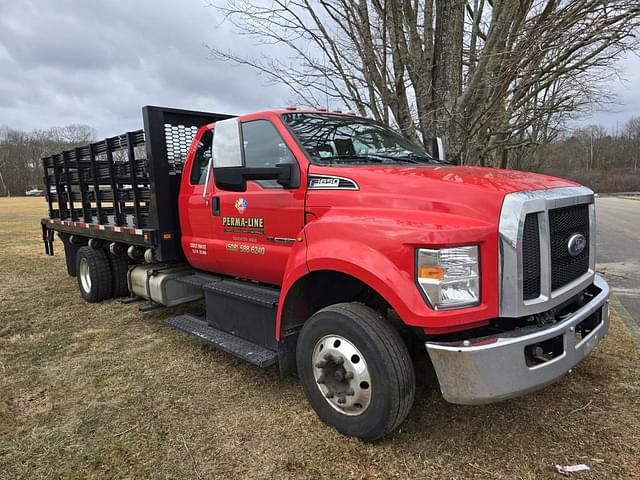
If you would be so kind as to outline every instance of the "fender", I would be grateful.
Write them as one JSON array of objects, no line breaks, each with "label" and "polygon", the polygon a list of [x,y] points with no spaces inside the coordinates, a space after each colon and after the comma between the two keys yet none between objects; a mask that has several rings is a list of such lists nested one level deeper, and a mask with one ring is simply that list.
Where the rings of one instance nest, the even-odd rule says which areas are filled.
[{"label": "fender", "polygon": [[293,285],[300,279],[309,273],[309,269],[306,261],[307,249],[307,244],[306,240],[305,229],[303,229],[298,235],[296,242],[293,246],[288,258],[285,270],[285,274],[281,288],[280,297],[278,304],[276,323],[275,329],[276,333],[276,340],[280,341],[280,331],[282,314],[287,294]]},{"label": "fender", "polygon": [[[445,333],[487,324],[489,319],[497,315],[495,292],[497,287],[497,232],[494,225],[487,225],[475,219],[448,214],[425,212],[404,212],[411,217],[411,224],[397,218],[386,218],[378,211],[376,216],[363,216],[361,211],[348,212],[344,209],[323,209],[325,214],[307,224],[301,233],[303,241],[296,244],[288,261],[278,309],[276,331],[279,336],[283,306],[289,290],[299,280],[310,272],[325,270],[340,272],[358,279],[381,295],[398,314],[405,324],[422,328],[428,333]],[[470,244],[480,244],[481,251],[482,289],[480,305],[463,309],[435,311],[427,304],[415,281],[415,250],[419,247]],[[364,228],[367,232],[366,239],[361,235]]]},{"label": "fender", "polygon": [[[287,272],[282,287],[276,322],[276,336],[280,341],[280,330],[282,315],[286,297],[293,286],[306,275],[314,271],[329,270],[352,276],[375,290],[397,311],[402,304],[396,293],[390,286],[396,284],[400,273],[387,259],[371,248],[368,249],[367,256],[371,263],[385,264],[385,271],[390,273],[387,279],[390,283],[385,284],[385,278],[374,274],[364,266],[354,263],[352,259],[335,257],[320,257],[314,256],[309,260],[301,258],[301,252],[308,256],[309,251],[308,244],[301,248],[293,249],[287,265]],[[328,239],[313,247],[326,247],[321,243],[332,243],[328,247],[334,247],[342,251],[347,252],[356,248],[362,253],[362,249],[367,247],[362,244],[355,244],[346,240],[339,241]]]}]

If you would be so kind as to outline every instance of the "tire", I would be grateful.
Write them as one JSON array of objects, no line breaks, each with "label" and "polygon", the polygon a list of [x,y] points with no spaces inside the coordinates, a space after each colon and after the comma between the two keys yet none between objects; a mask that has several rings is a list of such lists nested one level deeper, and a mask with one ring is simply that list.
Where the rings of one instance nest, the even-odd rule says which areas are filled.
[{"label": "tire", "polygon": [[129,266],[128,258],[126,255],[118,254],[108,254],[111,269],[111,273],[113,281],[112,296],[116,298],[124,297],[129,295],[129,291],[127,277]]},{"label": "tire", "polygon": [[111,297],[113,290],[113,282],[110,265],[107,254],[103,249],[93,249],[87,246],[84,246],[78,249],[76,260],[77,283],[82,296],[88,303],[96,303]]},{"label": "tire", "polygon": [[376,440],[393,431],[404,421],[413,404],[415,392],[415,377],[413,365],[408,351],[398,332],[387,323],[386,319],[367,306],[356,303],[341,303],[324,308],[313,315],[304,325],[298,339],[296,355],[298,373],[307,399],[320,418],[341,433],[368,441]]}]

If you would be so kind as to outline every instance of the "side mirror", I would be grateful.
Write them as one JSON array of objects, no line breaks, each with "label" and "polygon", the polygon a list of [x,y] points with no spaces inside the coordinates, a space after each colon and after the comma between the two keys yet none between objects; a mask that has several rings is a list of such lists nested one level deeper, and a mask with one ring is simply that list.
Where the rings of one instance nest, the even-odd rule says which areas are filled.
[{"label": "side mirror", "polygon": [[275,180],[285,188],[297,188],[295,180],[295,169],[298,165],[291,163],[279,164],[273,167],[227,167],[214,169],[214,175],[216,187],[223,190],[239,192],[246,191],[248,180]]},{"label": "side mirror", "polygon": [[242,143],[241,126],[239,118],[234,117],[232,118],[216,122],[214,131],[214,135],[212,145],[212,159],[214,168],[229,167],[239,167],[244,165],[243,150],[241,147]]},{"label": "side mirror", "polygon": [[441,137],[434,137],[431,142],[431,152],[434,159],[443,162],[447,162],[443,138]]},{"label": "side mirror", "polygon": [[212,163],[216,187],[223,190],[239,192],[246,191],[246,184],[248,180],[275,180],[285,188],[298,188],[300,183],[300,171],[297,163],[283,163],[267,167],[245,167],[241,121],[236,117],[216,122],[212,147]]}]

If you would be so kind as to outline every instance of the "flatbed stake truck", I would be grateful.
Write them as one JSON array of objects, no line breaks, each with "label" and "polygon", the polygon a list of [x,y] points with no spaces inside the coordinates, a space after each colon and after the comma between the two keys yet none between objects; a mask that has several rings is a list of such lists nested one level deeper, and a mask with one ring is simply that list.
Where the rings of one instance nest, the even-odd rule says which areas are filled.
[{"label": "flatbed stake truck", "polygon": [[322,420],[342,433],[375,441],[398,427],[406,417],[414,400],[415,376],[428,373],[413,360],[428,356],[444,399],[457,404],[478,404],[499,401],[539,389],[559,379],[590,353],[606,334],[609,326],[608,285],[595,272],[595,215],[593,191],[569,181],[533,173],[449,165],[437,147],[431,155],[386,126],[357,116],[313,110],[278,110],[239,116],[144,106],[144,129],[43,158],[49,217],[41,220],[46,253],[53,256],[56,232],[63,244],[68,275],[76,276],[80,293],[88,303],[124,296],[126,302],[145,300],[142,310],[204,301],[204,315],[182,314],[168,319],[168,324],[262,368],[276,364],[283,375],[297,373],[309,402]]}]

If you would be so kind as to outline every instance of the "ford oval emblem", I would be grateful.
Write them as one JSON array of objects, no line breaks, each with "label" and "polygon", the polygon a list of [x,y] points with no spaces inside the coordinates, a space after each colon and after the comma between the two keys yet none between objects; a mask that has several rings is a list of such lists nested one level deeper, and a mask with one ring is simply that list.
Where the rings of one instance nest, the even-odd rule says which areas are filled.
[{"label": "ford oval emblem", "polygon": [[586,240],[585,236],[579,233],[574,233],[569,239],[567,245],[568,253],[573,257],[577,256],[583,252],[586,246]]}]

